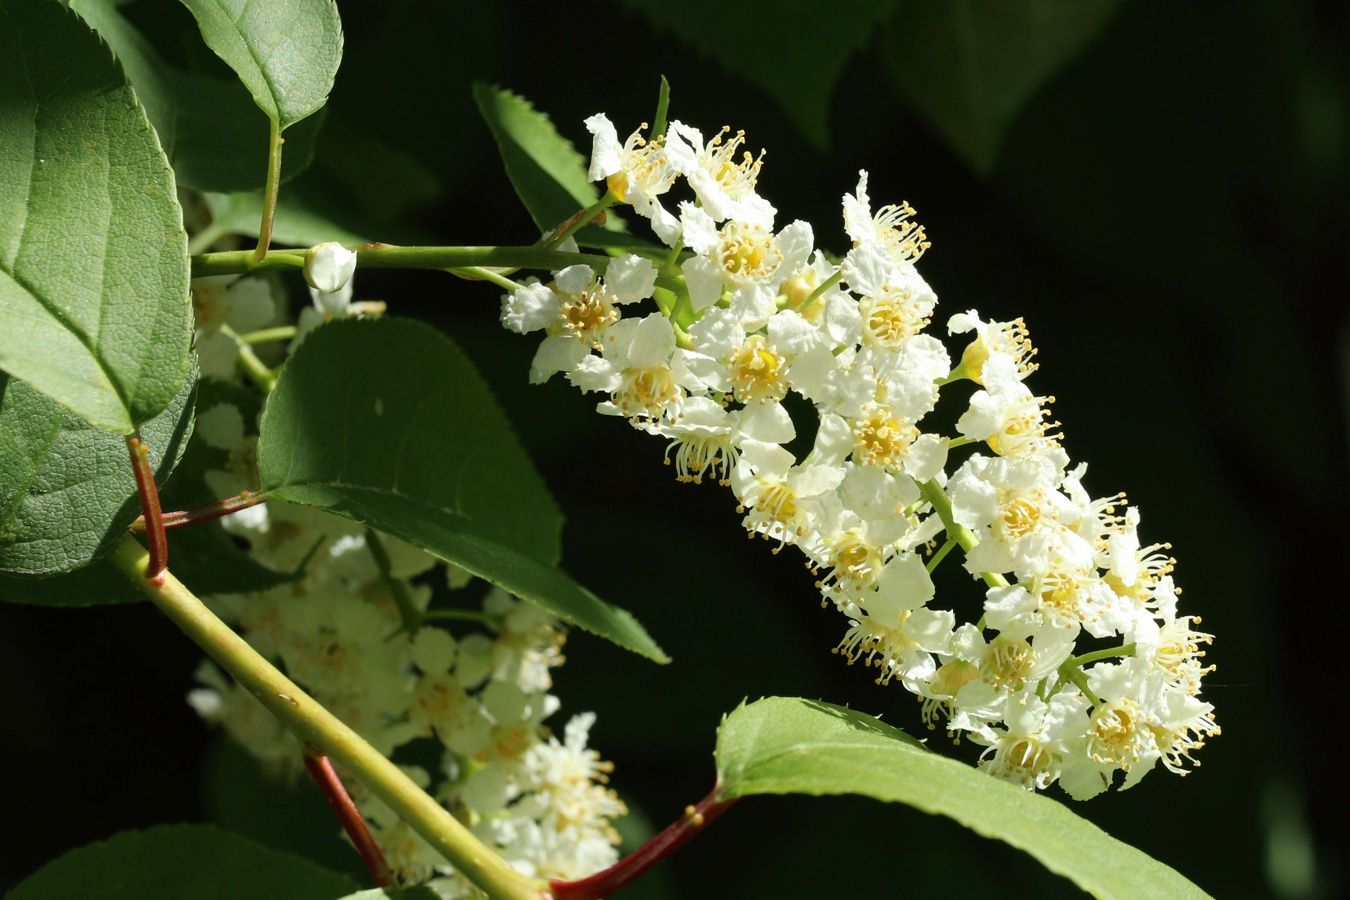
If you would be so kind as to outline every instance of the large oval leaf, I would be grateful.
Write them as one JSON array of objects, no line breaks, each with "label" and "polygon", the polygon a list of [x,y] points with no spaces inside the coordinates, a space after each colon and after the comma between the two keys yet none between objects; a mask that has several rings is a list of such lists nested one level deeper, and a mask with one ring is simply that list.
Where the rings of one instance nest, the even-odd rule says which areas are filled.
[{"label": "large oval leaf", "polygon": [[138,100],[105,45],[77,16],[57,4],[0,0],[0,189],[0,368],[26,381],[98,427],[125,433],[163,411],[177,394],[187,374],[191,326],[186,245],[173,176]]},{"label": "large oval leaf", "polygon": [[284,500],[324,508],[402,538],[619,645],[661,662],[667,658],[631,615],[600,600],[555,567],[560,554],[560,512],[485,383],[459,348],[441,332],[415,321],[385,317],[376,321],[352,319],[327,324],[310,334],[287,363],[268,402],[259,428],[258,463],[264,493]]},{"label": "large oval leaf", "polygon": [[[0,373],[0,571],[41,576],[67,572],[85,565],[112,549],[141,511],[125,437],[92,426],[25,383]],[[164,483],[182,455],[191,432],[195,380],[186,379],[170,407],[139,429],[148,447],[157,482]],[[11,584],[0,584],[0,595],[9,592]],[[2,599],[28,599],[19,595]],[[15,585],[14,594],[25,593]]]},{"label": "large oval leaf", "polygon": [[342,54],[343,39],[338,11],[332,0],[291,0],[259,3],[248,0],[182,0],[196,19],[206,44],[237,73],[259,107],[283,129],[317,111],[327,101]]},{"label": "large oval leaf", "polygon": [[877,46],[879,60],[910,107],[924,118],[979,173],[991,172],[1008,129],[1035,92],[1079,53],[1103,30],[1119,6],[1119,0],[1025,0],[1015,3],[979,3],[968,0],[954,0],[944,3],[904,3]]},{"label": "large oval leaf", "polygon": [[42,868],[7,894],[8,900],[50,900],[54,898],[107,898],[113,900],[178,900],[185,898],[229,897],[233,900],[329,900],[356,892],[358,885],[346,876],[328,870],[308,860],[269,848],[208,825],[166,825],[139,832],[121,832],[108,840],[72,850]]},{"label": "large oval leaf", "polygon": [[944,815],[986,837],[997,838],[1032,855],[1050,870],[1066,877],[1096,897],[1134,900],[1141,897],[1202,898],[1209,896],[1170,867],[1113,838],[1057,801],[993,778],[959,762],[934,754],[908,735],[859,712],[825,703],[795,698],[771,697],[740,707],[726,718],[718,732],[716,757],[721,799],[762,794],[859,794],[890,802],[901,802],[925,812]]}]

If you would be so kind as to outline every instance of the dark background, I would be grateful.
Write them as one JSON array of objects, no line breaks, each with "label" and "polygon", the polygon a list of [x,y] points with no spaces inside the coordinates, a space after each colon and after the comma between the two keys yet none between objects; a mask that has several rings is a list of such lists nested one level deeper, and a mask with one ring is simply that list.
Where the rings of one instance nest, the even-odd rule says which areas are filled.
[{"label": "dark background", "polygon": [[[991,319],[1024,317],[1039,351],[1035,390],[1052,394],[1071,457],[1091,464],[1086,486],[1098,497],[1124,489],[1143,514],[1142,538],[1172,543],[1183,607],[1216,636],[1205,692],[1223,729],[1184,781],[1159,768],[1134,789],[1073,806],[1112,834],[1171,864],[1216,897],[1333,897],[1344,886],[1343,861],[1328,835],[1344,812],[1341,620],[1346,474],[1347,177],[1350,8],[1340,2],[1128,3],[1019,110],[987,173],[978,173],[915,103],[897,99],[889,73],[915,6],[896,2],[844,64],[829,104],[828,128],[806,133],[763,86],[778,70],[748,81],[720,43],[705,53],[621,2],[553,6],[340,2],[348,44],[313,169],[287,188],[372,238],[408,242],[525,244],[535,238],[471,102],[470,81],[484,79],[525,95],[586,153],[585,116],[605,110],[623,134],[652,115],[659,76],[672,83],[672,114],[710,132],[727,123],[768,151],[759,190],[779,208],[779,223],[809,219],[822,246],[845,249],[838,201],[867,167],[874,203],[911,201],[934,244],[919,267],[941,298],[935,325],[972,306]],[[600,595],[633,611],[675,660],[660,668],[577,631],[555,682],[564,712],[597,711],[591,743],[617,765],[612,784],[659,828],[712,787],[712,740],[719,718],[746,697],[787,694],[850,704],[918,734],[918,704],[898,686],[882,689],[832,655],[843,621],[820,604],[799,558],[745,540],[727,490],[675,483],[658,443],[590,410],[594,403],[558,380],[533,388],[524,379],[536,342],[500,330],[496,291],[433,273],[369,272],[357,277],[357,294],[441,323],[486,372],[567,515],[565,567]],[[68,848],[156,822],[211,820],[349,869],[353,862],[306,784],[291,792],[264,784],[183,703],[200,653],[147,604],[75,610],[0,606],[0,763],[8,774],[0,889]],[[859,798],[749,799],[625,897],[772,897],[1013,891],[1025,896],[1080,896],[1028,858],[937,818]],[[768,3],[687,12],[720,40],[772,48],[774,64],[795,77],[817,63],[809,35],[780,36]],[[191,61],[190,23],[174,4],[145,1],[126,8],[168,56]],[[854,5],[820,4],[818,28],[827,33]],[[941,596],[974,596],[972,586],[955,577],[939,583]],[[975,747],[933,743],[971,761]],[[964,15],[986,7],[954,2]]]}]

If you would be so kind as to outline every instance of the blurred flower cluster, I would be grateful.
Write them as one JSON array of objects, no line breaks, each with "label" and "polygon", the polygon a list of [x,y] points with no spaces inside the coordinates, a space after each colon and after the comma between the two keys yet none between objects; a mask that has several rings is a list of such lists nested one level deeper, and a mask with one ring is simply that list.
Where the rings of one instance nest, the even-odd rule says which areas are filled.
[{"label": "blurred flower cluster", "polygon": [[[586,745],[593,714],[574,715],[558,738],[542,723],[559,709],[549,670],[563,661],[564,627],[553,615],[494,588],[470,606],[428,611],[436,577],[461,590],[471,577],[453,566],[437,575],[438,560],[417,548],[320,510],[271,501],[224,518],[225,528],[248,543],[252,558],[267,567],[296,577],[262,592],[208,598],[211,605],[259,651],[379,751],[396,759],[412,742],[437,742],[437,765],[403,768],[519,871],[546,879],[578,879],[614,864],[618,838],[609,820],[626,812],[605,782],[611,766]],[[216,723],[275,775],[292,779],[303,769],[300,744],[252,696],[207,661],[188,700],[204,718]],[[405,882],[432,881],[441,897],[473,896],[473,888],[382,802],[348,778],[348,786],[390,864]],[[255,445],[239,406],[219,402],[198,412],[197,434],[225,462],[205,475],[209,489],[221,498],[258,490]],[[350,281],[311,286],[313,306],[303,312],[294,344],[323,320],[373,309],[350,301]],[[234,299],[264,297],[269,313],[249,325],[268,324],[272,305],[265,281],[248,278],[236,284],[213,281],[197,285],[198,298],[226,298],[208,306],[214,311]],[[215,375],[234,378],[233,355],[221,352]]]},{"label": "blurred flower cluster", "polygon": [[[645,124],[623,140],[603,113],[585,121],[594,141],[589,177],[606,183],[608,201],[630,204],[668,249],[615,257],[601,272],[582,264],[555,271],[549,281],[524,284],[503,298],[502,323],[515,333],[544,332],[529,377],[539,383],[559,372],[582,390],[602,394],[599,410],[667,441],[666,459],[682,482],[712,479],[732,488],[747,532],[804,553],[824,603],[836,607],[848,623],[835,652],[876,668],[879,683],[898,681],[922,700],[924,720],[986,747],[981,762],[989,772],[1036,790],[1056,781],[1079,800],[1108,789],[1119,770],[1130,787],[1158,762],[1181,774],[1206,737],[1220,731],[1200,693],[1206,635],[1196,618],[1178,615],[1168,546],[1140,542],[1138,511],[1120,495],[1093,499],[1083,487],[1084,464],[1072,467],[1044,397],[1027,387],[1035,352],[1022,321],[985,321],[973,310],[949,317],[948,332],[968,342],[955,366],[943,341],[926,331],[938,300],[915,266],[929,244],[909,205],[872,207],[866,172],[841,203],[848,253],[834,258],[816,247],[814,227],[802,220],[776,226],[777,210],[757,192],[763,157],[743,151],[744,135],[724,129],[708,140],[695,128],[673,120],[663,135],[644,136]],[[966,569],[985,586],[983,606],[971,622],[936,604],[931,572],[958,547]],[[945,385],[974,382],[953,434],[921,429]],[[805,454],[791,451],[799,436],[812,444]]]}]

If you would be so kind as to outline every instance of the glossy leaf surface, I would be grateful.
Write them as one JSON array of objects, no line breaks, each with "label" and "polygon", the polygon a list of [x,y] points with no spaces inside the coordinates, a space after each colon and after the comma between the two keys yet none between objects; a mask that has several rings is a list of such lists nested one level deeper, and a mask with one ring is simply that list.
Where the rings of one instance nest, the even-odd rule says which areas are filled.
[{"label": "glossy leaf surface", "polygon": [[6,1],[0,4],[0,192],[0,369],[22,379],[96,426],[124,434],[163,411],[179,391],[188,372],[191,326],[186,245],[173,175],[137,98],[105,45],[77,16],[57,4]]},{"label": "glossy leaf surface", "polygon": [[317,111],[327,101],[342,54],[342,29],[336,6],[331,0],[289,0],[283,3],[257,3],[246,0],[182,0],[198,22],[206,44],[237,73],[261,110],[284,129]]},{"label": "glossy leaf surface", "polygon": [[267,405],[260,428],[258,460],[263,489],[270,496],[331,511],[402,538],[588,630],[653,659],[664,662],[665,656],[629,613],[601,601],[558,568],[561,514],[489,390],[462,352],[444,334],[410,319],[336,321],[312,332],[288,362]]},{"label": "glossy leaf surface", "polygon": [[985,837],[996,838],[1032,855],[1050,870],[1068,878],[1095,897],[1125,900],[1142,897],[1201,898],[1209,896],[1174,870],[1114,838],[1058,801],[984,774],[977,769],[933,753],[910,736],[860,712],[822,702],[772,696],[741,707],[726,717],[718,733],[716,757],[721,799],[764,794],[860,794],[889,802],[900,802],[927,813],[945,815]]}]

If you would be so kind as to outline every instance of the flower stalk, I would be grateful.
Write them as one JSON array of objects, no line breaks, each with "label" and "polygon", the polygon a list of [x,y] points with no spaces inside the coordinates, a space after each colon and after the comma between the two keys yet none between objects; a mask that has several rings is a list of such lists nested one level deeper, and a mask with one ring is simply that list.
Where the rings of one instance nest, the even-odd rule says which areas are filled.
[{"label": "flower stalk", "polygon": [[[531,269],[559,269],[570,265],[585,264],[602,273],[611,261],[609,255],[567,252],[534,247],[445,247],[403,246],[375,243],[349,247],[357,253],[357,268],[460,269],[475,267],[511,267]],[[191,273],[193,278],[267,271],[302,271],[310,247],[273,250],[259,261],[252,250],[205,253],[191,257]]]},{"label": "flower stalk", "polygon": [[484,845],[447,810],[415,784],[406,774],[273,666],[221,620],[167,570],[158,583],[147,577],[149,553],[128,535],[109,556],[113,564],[193,641],[291,730],[304,745],[312,745],[356,777],[467,878],[492,897],[504,900],[540,900],[546,896],[542,884],[520,874]]}]

